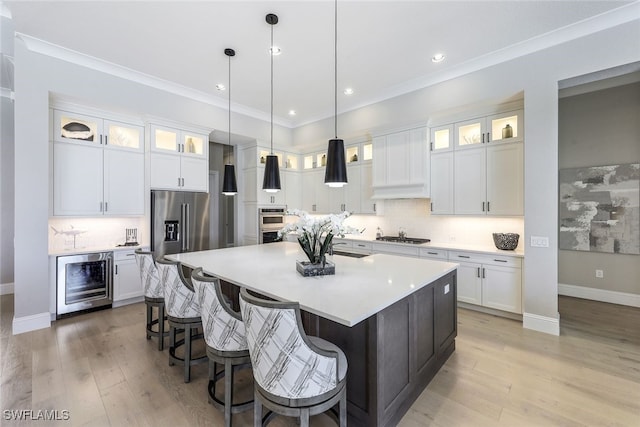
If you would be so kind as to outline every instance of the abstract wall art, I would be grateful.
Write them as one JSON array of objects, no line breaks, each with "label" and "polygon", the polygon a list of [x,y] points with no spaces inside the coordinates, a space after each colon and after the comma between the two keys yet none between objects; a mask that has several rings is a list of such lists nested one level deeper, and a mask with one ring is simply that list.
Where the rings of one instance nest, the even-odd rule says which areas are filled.
[{"label": "abstract wall art", "polygon": [[626,254],[640,254],[640,163],[629,164],[561,169],[559,175],[559,249]]}]

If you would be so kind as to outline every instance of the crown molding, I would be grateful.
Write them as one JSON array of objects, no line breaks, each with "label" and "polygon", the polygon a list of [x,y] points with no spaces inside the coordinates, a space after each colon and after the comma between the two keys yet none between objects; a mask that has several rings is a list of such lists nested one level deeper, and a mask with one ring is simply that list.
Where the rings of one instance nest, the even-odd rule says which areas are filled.
[{"label": "crown molding", "polygon": [[[419,77],[388,88],[382,91],[376,96],[338,112],[340,114],[355,110],[402,95],[431,86],[505,62],[512,60],[598,32],[634,21],[640,20],[640,0],[555,30],[508,46],[502,49],[486,54],[439,72]],[[303,122],[295,123],[296,127],[307,125],[331,117],[334,113],[325,116],[312,118]]]},{"label": "crown molding", "polygon": [[7,6],[1,2],[0,3],[0,17],[6,18],[8,19],[12,19],[12,15],[11,12]]},{"label": "crown molding", "polygon": [[[144,85],[210,105],[226,110],[229,108],[227,101],[198,90],[150,75],[92,56],[45,41],[23,33],[16,32],[16,38],[22,41],[29,51],[58,59],[87,68]],[[232,104],[231,111],[237,113],[263,121],[270,122],[270,115],[262,111],[239,104]],[[290,120],[274,117],[274,124],[291,129],[293,125]]]}]

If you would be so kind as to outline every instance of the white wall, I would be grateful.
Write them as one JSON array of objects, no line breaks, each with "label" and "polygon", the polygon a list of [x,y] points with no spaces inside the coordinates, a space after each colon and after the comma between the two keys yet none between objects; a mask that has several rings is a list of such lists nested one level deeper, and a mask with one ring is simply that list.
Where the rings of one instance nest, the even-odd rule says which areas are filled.
[{"label": "white wall", "polygon": [[[524,326],[556,334],[559,330],[557,303],[558,285],[557,215],[558,127],[558,81],[640,60],[640,26],[637,20],[598,32],[500,64],[370,106],[342,114],[339,118],[339,134],[348,137],[363,136],[382,127],[406,123],[426,123],[433,117],[441,118],[441,112],[447,110],[458,111],[463,107],[511,99],[519,93],[524,93],[525,125],[525,214],[524,243],[528,242],[532,235],[549,237],[550,248],[534,248],[526,246],[524,274]],[[302,127],[294,130],[294,141],[321,141],[331,134],[330,119]]]},{"label": "white wall", "polygon": [[[640,25],[635,21],[595,33],[576,40],[380,103],[341,115],[339,125],[341,136],[363,135],[370,130],[426,121],[443,110],[456,109],[467,104],[494,102],[513,98],[514,94],[524,93],[525,113],[525,243],[531,235],[549,236],[550,248],[527,248],[525,263],[524,326],[553,333],[558,332],[557,309],[557,107],[558,100],[557,81],[640,60]],[[22,41],[16,41],[15,166],[16,195],[15,212],[15,320],[48,314],[47,238],[49,173],[48,140],[48,110],[50,93],[62,94],[84,100],[98,106],[128,113],[142,112],[208,127],[225,129],[226,112],[208,105],[29,51]],[[322,143],[332,134],[329,120],[295,129],[292,141],[303,141],[307,144]],[[238,116],[234,121],[234,132],[268,141],[268,123]],[[291,141],[285,129],[276,130],[276,143],[284,145]]]},{"label": "white wall", "polygon": [[[47,327],[49,322],[48,236],[50,166],[49,151],[49,108],[51,97],[63,97],[108,111],[132,115],[146,115],[173,120],[212,129],[225,129],[228,125],[228,111],[220,108],[64,61],[31,51],[22,39],[16,38],[15,43],[15,195],[15,273],[14,332]],[[238,115],[233,124],[245,134],[257,139],[269,140],[270,123]],[[274,137],[281,146],[291,145],[290,130],[274,125]]]}]

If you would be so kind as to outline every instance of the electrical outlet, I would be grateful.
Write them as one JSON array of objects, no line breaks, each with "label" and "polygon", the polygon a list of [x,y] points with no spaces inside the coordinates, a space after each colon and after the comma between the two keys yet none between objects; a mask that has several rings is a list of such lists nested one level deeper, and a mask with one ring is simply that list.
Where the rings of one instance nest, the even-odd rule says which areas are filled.
[{"label": "electrical outlet", "polygon": [[531,236],[530,239],[530,246],[533,247],[549,247],[549,239],[548,237],[538,236]]},{"label": "electrical outlet", "polygon": [[595,271],[595,277],[598,278],[602,278],[604,277],[603,270],[597,269]]}]

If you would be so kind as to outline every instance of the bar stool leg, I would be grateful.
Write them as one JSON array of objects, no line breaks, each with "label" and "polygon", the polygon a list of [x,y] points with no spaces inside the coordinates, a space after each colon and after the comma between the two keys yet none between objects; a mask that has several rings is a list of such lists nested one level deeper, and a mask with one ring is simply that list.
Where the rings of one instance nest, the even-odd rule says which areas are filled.
[{"label": "bar stool leg", "polygon": [[231,412],[233,400],[233,392],[233,366],[231,365],[231,361],[227,359],[224,364],[225,378],[225,406],[224,411],[225,423],[225,427],[231,427]]},{"label": "bar stool leg", "polygon": [[146,338],[148,341],[151,337],[150,331],[152,323],[152,312],[153,308],[150,304],[146,304]]},{"label": "bar stool leg", "polygon": [[192,331],[191,326],[187,324],[184,331],[185,348],[184,357],[184,382],[186,383],[190,382],[191,351],[192,337]]},{"label": "bar stool leg", "polygon": [[257,391],[254,391],[254,427],[262,427],[262,404]]},{"label": "bar stool leg", "polygon": [[164,345],[164,316],[165,318],[164,311],[164,304],[158,306],[158,350],[162,352]]}]

